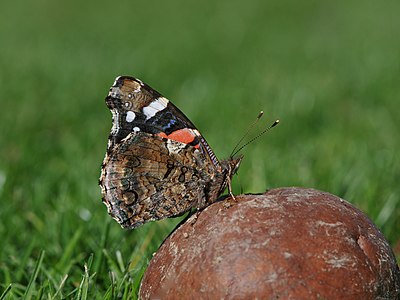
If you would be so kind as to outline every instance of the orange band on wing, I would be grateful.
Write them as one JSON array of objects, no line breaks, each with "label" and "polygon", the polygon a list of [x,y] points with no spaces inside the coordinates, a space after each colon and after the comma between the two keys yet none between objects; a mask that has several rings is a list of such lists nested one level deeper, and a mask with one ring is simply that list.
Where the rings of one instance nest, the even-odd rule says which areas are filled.
[{"label": "orange band on wing", "polygon": [[[167,136],[164,132],[160,132],[158,135],[161,137],[177,141],[183,143],[188,144],[192,143],[195,139],[196,137],[195,133],[191,130],[186,128],[182,129],[180,129],[175,131],[168,135]],[[199,148],[199,144],[197,144],[192,146],[196,147],[194,148]]]}]

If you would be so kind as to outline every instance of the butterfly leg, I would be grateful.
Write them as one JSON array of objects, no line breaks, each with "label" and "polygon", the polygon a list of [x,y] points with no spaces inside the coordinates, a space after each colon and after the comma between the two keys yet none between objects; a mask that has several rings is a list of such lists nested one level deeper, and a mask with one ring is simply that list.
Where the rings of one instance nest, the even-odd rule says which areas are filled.
[{"label": "butterfly leg", "polygon": [[229,177],[227,183],[228,188],[228,192],[230,197],[224,201],[223,206],[226,208],[228,208],[232,206],[237,203],[237,200],[232,191],[231,181]]},{"label": "butterfly leg", "polygon": [[231,180],[228,176],[227,184],[228,188],[228,190],[229,194],[234,201],[236,202],[236,199],[232,191]]}]

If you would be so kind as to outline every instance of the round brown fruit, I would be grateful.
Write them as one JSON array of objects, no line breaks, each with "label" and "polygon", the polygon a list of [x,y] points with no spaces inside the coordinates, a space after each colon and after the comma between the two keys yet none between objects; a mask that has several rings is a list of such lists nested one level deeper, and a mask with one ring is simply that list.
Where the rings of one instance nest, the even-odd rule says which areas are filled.
[{"label": "round brown fruit", "polygon": [[344,200],[328,193],[312,189],[294,188],[279,188],[260,195],[244,195],[218,202],[195,214],[169,236],[152,259],[143,278],[139,294],[142,299],[223,299],[384,299],[397,299],[400,295],[400,272],[391,248],[382,234],[365,214]]}]

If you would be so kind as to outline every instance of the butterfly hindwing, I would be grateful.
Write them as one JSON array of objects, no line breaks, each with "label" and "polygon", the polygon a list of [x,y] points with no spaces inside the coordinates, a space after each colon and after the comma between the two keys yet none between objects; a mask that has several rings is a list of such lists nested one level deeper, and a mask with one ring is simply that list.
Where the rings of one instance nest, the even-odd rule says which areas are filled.
[{"label": "butterfly hindwing", "polygon": [[219,191],[210,190],[210,186],[221,187],[224,176],[216,174],[207,168],[204,155],[197,149],[189,145],[156,136],[149,137],[146,133],[139,132],[130,135],[114,148],[105,161],[105,166],[102,171],[102,181],[104,201],[108,208],[109,212],[123,227],[134,228],[146,222],[179,215],[195,207],[200,208],[210,204],[210,199],[216,198]]}]

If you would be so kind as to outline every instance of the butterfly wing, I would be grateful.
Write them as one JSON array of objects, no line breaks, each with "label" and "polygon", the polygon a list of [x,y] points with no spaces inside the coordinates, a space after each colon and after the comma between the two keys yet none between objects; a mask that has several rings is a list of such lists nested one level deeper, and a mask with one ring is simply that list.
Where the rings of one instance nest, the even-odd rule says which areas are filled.
[{"label": "butterfly wing", "polygon": [[240,159],[230,159],[219,162],[205,140],[190,120],[166,98],[139,80],[128,76],[117,77],[106,98],[106,103],[113,115],[113,126],[111,131],[106,155],[102,167],[102,173],[99,182],[102,190],[103,202],[107,205],[109,213],[125,228],[135,228],[146,222],[179,215],[193,208],[202,208],[214,202],[224,190],[232,175],[239,165]]},{"label": "butterfly wing", "polygon": [[187,144],[139,131],[130,134],[117,145],[107,154],[103,165],[100,185],[102,189],[103,201],[106,205],[111,216],[124,228],[135,228],[147,222],[182,214],[194,207],[202,208],[214,202],[222,191],[226,176],[222,173],[218,173],[205,159],[204,155],[199,149]]},{"label": "butterfly wing", "polygon": [[173,104],[159,93],[138,79],[126,75],[117,77],[106,98],[106,102],[113,115],[113,127],[110,136],[109,148],[113,147],[132,132],[143,132],[163,137],[187,144],[199,149],[217,170],[221,170],[220,163],[206,141],[199,132],[191,121]]}]

